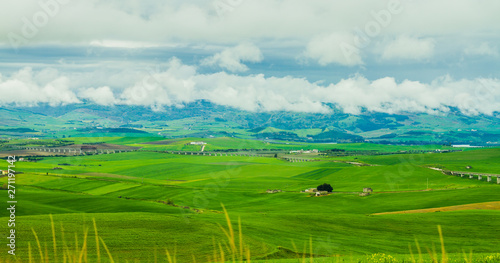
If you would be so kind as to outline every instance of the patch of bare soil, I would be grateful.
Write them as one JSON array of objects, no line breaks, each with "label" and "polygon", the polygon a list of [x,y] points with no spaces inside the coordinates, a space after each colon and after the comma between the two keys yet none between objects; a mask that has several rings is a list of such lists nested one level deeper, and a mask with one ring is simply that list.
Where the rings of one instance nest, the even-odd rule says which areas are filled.
[{"label": "patch of bare soil", "polygon": [[492,202],[477,203],[469,204],[453,206],[439,207],[435,208],[423,209],[409,210],[390,212],[376,213],[372,215],[376,215],[399,214],[420,213],[444,212],[450,211],[471,210],[500,210],[500,201],[496,201]]},{"label": "patch of bare soil", "polygon": [[178,142],[175,140],[161,140],[163,141],[159,141],[145,142],[140,144],[143,144],[160,145],[168,145]]}]

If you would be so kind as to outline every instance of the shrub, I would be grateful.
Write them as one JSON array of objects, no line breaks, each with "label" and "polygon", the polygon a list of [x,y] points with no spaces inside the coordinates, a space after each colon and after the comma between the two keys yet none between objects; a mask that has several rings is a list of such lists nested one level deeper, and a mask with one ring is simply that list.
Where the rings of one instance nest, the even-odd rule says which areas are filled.
[{"label": "shrub", "polygon": [[318,186],[317,189],[319,191],[324,191],[331,192],[333,191],[333,187],[329,184],[324,183],[324,184]]}]

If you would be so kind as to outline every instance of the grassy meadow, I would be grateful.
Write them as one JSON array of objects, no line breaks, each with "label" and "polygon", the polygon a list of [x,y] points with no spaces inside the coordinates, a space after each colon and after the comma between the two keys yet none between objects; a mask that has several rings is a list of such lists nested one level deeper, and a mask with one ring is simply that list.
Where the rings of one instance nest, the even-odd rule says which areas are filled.
[{"label": "grassy meadow", "polygon": [[[288,162],[279,158],[243,156],[219,156],[175,155],[163,151],[191,151],[200,149],[185,144],[197,138],[159,142],[160,138],[148,137],[140,138],[106,137],[91,140],[143,148],[133,152],[84,156],[46,157],[37,162],[16,162],[16,170],[24,173],[16,175],[17,206],[16,213],[16,258],[27,263],[31,257],[36,262],[48,255],[50,263],[57,258],[60,262],[74,254],[84,262],[111,261],[103,245],[109,250],[114,262],[170,262],[168,258],[182,262],[209,262],[229,260],[234,248],[246,260],[248,251],[252,262],[419,262],[419,256],[426,262],[442,262],[442,242],[449,262],[500,262],[498,231],[500,227],[500,211],[497,204],[500,200],[500,185],[481,180],[448,176],[426,167],[431,166],[461,171],[470,164],[473,172],[499,173],[500,148],[491,148],[449,153],[433,153],[332,157],[312,156],[313,162]],[[321,144],[291,143],[270,144],[260,141],[229,138],[208,139],[207,150],[235,149],[324,149],[371,150],[381,152],[422,150],[422,147],[366,144]],[[312,197],[301,190],[316,187],[323,183],[332,184],[334,193],[326,196]],[[473,204],[475,209],[460,209],[444,212],[439,208]],[[373,187],[374,193],[364,198],[355,193],[366,187]],[[418,209],[436,209],[426,213],[402,213],[380,214]],[[7,191],[0,191],[0,201],[7,202]],[[266,189],[281,189],[281,193],[267,194]],[[443,146],[425,146],[424,149],[449,149]],[[1,233],[8,231],[7,223],[0,224]],[[85,143],[85,138],[71,138],[76,143]],[[4,223],[8,220],[5,210],[0,215]],[[4,245],[1,260],[7,261]],[[362,166],[348,163],[353,161],[366,164]],[[438,231],[438,224],[442,231],[442,241]],[[8,178],[2,177],[0,183],[5,183]],[[438,259],[433,261],[434,250]],[[96,237],[103,239],[96,243]]]}]

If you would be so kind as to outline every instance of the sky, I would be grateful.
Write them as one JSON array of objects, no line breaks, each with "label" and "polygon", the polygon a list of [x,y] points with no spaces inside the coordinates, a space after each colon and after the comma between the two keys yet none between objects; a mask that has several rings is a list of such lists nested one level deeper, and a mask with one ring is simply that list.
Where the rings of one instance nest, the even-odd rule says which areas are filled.
[{"label": "sky", "polygon": [[335,104],[348,114],[359,114],[364,111],[395,113],[413,112],[438,113],[457,108],[467,115],[496,115],[500,110],[500,0],[356,0],[348,1],[326,0],[168,0],[39,0],[0,1],[0,106],[35,106],[41,103],[57,106],[88,101],[102,105],[141,105],[161,112],[167,106],[180,106],[201,99],[249,111],[285,111],[325,113],[332,112],[328,105]]}]

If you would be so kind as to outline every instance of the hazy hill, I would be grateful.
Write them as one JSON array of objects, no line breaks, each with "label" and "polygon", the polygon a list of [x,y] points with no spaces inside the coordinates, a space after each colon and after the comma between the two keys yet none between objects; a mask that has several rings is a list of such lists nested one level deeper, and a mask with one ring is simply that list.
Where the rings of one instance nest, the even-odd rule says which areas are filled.
[{"label": "hazy hill", "polygon": [[16,136],[27,137],[34,136],[49,137],[84,136],[88,134],[103,133],[110,135],[132,133],[141,137],[141,131],[164,137],[183,137],[187,136],[206,137],[218,137],[222,136],[276,140],[333,142],[357,142],[366,140],[385,143],[431,143],[499,144],[500,122],[498,113],[493,116],[480,115],[476,116],[467,116],[454,109],[447,113],[432,115],[424,113],[389,114],[363,111],[360,115],[345,114],[332,105],[332,112],[328,114],[321,114],[290,112],[249,112],[214,104],[201,100],[181,107],[169,107],[161,111],[154,111],[147,107],[121,105],[109,107],[86,103],[54,107],[47,105],[40,105],[36,107],[8,107],[0,108],[0,122],[3,128],[0,133],[3,137]]}]

